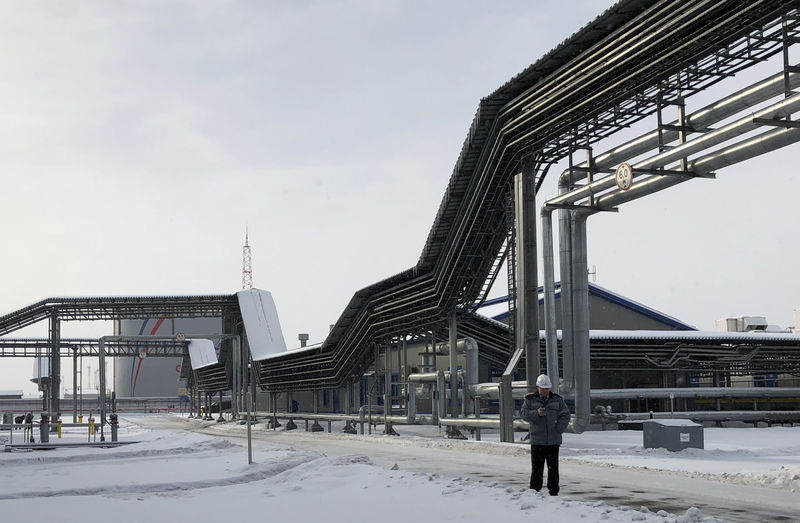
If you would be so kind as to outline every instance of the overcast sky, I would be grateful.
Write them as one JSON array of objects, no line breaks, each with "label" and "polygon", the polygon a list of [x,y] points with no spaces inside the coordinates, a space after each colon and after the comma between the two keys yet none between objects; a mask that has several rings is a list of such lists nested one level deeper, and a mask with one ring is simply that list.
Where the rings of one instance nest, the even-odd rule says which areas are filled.
[{"label": "overcast sky", "polygon": [[[321,342],[355,291],[416,264],[479,101],[610,6],[610,1],[395,2],[391,1],[307,2],[37,2],[4,0],[0,2],[0,152],[2,247],[0,262],[0,316],[49,296],[227,294],[240,289],[244,228],[249,227],[255,286],[273,292],[288,346],[297,346],[297,333],[309,332],[312,342]],[[711,329],[717,317],[759,314],[784,327],[794,324],[793,310],[799,307],[796,147],[721,172],[717,181],[697,180],[589,221],[589,264],[597,266],[597,283],[701,328]],[[0,361],[0,389],[26,389],[32,361]],[[110,334],[108,325],[68,323],[62,335]],[[46,335],[46,325],[19,334]],[[553,196],[555,174],[545,187]]]}]

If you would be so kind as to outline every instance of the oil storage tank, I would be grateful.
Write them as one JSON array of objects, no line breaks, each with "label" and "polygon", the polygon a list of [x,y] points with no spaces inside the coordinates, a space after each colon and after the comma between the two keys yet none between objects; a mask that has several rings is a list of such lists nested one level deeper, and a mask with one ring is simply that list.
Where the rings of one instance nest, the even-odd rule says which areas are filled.
[{"label": "oil storage tank", "polygon": [[[148,357],[143,349],[138,356],[114,358],[114,387],[117,397],[172,397],[183,396],[187,394],[185,381],[180,379],[182,358],[178,357]],[[222,318],[177,318],[155,317],[142,320],[120,320],[115,323],[114,330],[116,335],[133,336],[173,336],[179,333],[185,334],[187,338],[214,335],[222,332]],[[217,353],[221,348],[217,346]]]}]

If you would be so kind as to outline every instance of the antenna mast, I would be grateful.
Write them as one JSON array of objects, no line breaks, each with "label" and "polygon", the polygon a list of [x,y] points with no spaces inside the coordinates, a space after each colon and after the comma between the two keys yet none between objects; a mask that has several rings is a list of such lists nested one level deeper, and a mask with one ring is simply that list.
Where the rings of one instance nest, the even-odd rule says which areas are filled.
[{"label": "antenna mast", "polygon": [[251,289],[253,285],[252,280],[252,272],[251,249],[249,245],[249,232],[246,227],[246,234],[245,243],[243,247],[242,276],[242,289],[244,290]]}]

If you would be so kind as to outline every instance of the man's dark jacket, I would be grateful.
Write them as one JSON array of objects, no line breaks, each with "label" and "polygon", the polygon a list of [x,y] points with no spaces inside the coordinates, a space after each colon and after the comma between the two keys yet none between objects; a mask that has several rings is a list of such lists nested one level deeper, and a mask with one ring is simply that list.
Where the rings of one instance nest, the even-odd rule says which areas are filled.
[{"label": "man's dark jacket", "polygon": [[[566,404],[561,396],[550,392],[549,399],[546,400],[540,396],[538,391],[526,395],[520,412],[521,418],[529,422],[530,426],[530,441],[532,445],[560,445],[562,441],[562,434],[566,429],[570,420],[570,412]],[[539,416],[538,410],[541,406],[547,410],[545,416]]]}]

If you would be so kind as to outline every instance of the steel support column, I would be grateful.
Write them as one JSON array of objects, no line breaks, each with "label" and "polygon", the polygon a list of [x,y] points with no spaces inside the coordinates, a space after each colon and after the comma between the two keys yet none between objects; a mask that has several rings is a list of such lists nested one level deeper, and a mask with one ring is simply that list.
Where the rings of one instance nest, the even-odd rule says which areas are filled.
[{"label": "steel support column", "polygon": [[[49,372],[49,387],[48,391],[49,399],[49,403],[47,409],[53,416],[57,416],[60,410],[60,320],[58,314],[58,310],[54,309],[50,316],[50,337]],[[57,430],[56,424],[52,424],[51,432]]]},{"label": "steel support column", "polygon": [[457,362],[457,319],[455,310],[451,310],[448,317],[449,331],[449,355],[450,377],[450,415],[454,418],[458,418],[458,385]]},{"label": "steel support column", "polygon": [[535,187],[535,170],[532,162],[526,162],[523,167],[523,172],[515,175],[515,205],[517,282],[516,335],[516,346],[524,348],[526,360],[526,378],[529,391],[534,391],[536,378],[540,372],[538,309],[538,284],[537,265]]}]

